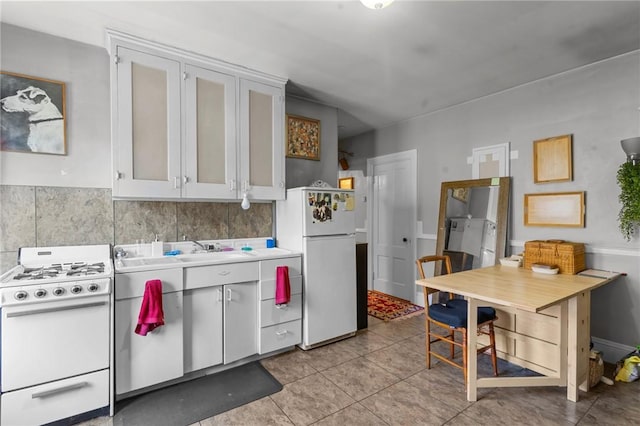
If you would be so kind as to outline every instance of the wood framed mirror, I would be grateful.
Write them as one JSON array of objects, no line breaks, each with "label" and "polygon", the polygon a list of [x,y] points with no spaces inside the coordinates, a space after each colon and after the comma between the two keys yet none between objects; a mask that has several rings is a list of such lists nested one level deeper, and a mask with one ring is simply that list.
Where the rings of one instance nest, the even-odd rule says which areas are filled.
[{"label": "wood framed mirror", "polygon": [[491,178],[445,182],[441,183],[441,190],[436,251],[438,255],[449,254],[454,272],[499,264],[499,259],[506,255],[510,185],[510,177]]}]

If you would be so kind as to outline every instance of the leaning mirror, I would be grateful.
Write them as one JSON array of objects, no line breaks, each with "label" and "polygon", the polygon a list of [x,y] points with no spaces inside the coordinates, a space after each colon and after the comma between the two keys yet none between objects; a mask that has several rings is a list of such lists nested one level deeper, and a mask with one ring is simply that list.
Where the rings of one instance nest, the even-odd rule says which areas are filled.
[{"label": "leaning mirror", "polygon": [[506,245],[507,235],[510,177],[505,177],[483,179],[443,182],[441,186],[440,206],[436,250],[437,255],[447,254],[450,258],[452,263],[453,272],[489,266],[499,263],[499,259],[506,255]]}]

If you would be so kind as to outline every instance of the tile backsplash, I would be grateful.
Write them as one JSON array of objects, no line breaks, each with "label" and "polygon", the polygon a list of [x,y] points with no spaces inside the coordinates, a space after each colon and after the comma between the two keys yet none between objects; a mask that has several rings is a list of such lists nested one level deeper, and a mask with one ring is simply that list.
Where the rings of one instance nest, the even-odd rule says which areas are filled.
[{"label": "tile backsplash", "polygon": [[112,200],[111,189],[0,185],[0,271],[5,271],[16,263],[17,251],[20,247],[95,244],[131,244],[139,240],[151,241],[157,233],[162,241],[199,240],[270,237],[273,233],[273,203],[252,202],[250,210],[241,210],[239,202],[188,202]]}]

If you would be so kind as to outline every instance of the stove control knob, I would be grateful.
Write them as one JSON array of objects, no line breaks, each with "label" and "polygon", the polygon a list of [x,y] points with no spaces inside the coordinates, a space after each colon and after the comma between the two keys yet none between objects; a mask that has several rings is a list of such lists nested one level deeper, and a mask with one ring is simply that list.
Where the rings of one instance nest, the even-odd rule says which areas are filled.
[{"label": "stove control knob", "polygon": [[23,300],[27,299],[28,295],[29,294],[25,291],[19,291],[14,294],[14,298],[19,301],[23,301]]},{"label": "stove control knob", "polygon": [[82,287],[79,285],[75,285],[71,287],[70,291],[74,294],[78,294],[82,292]]},{"label": "stove control knob", "polygon": [[92,283],[88,285],[87,290],[90,292],[95,292],[99,290],[99,285],[95,283]]},{"label": "stove control knob", "polygon": [[37,298],[42,298],[46,296],[47,292],[45,289],[37,289],[36,291],[35,289],[34,296]]},{"label": "stove control knob", "polygon": [[53,289],[53,294],[56,296],[61,296],[65,293],[65,289],[60,287]]}]

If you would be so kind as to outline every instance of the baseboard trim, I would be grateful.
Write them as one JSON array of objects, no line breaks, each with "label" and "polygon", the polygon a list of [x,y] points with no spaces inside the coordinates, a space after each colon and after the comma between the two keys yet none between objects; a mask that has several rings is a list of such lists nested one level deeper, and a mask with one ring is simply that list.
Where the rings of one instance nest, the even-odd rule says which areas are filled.
[{"label": "baseboard trim", "polygon": [[593,349],[601,352],[603,360],[606,362],[614,364],[618,361],[622,359],[627,355],[632,352],[635,348],[631,346],[625,345],[615,342],[595,337],[592,337],[592,341],[594,346]]}]

